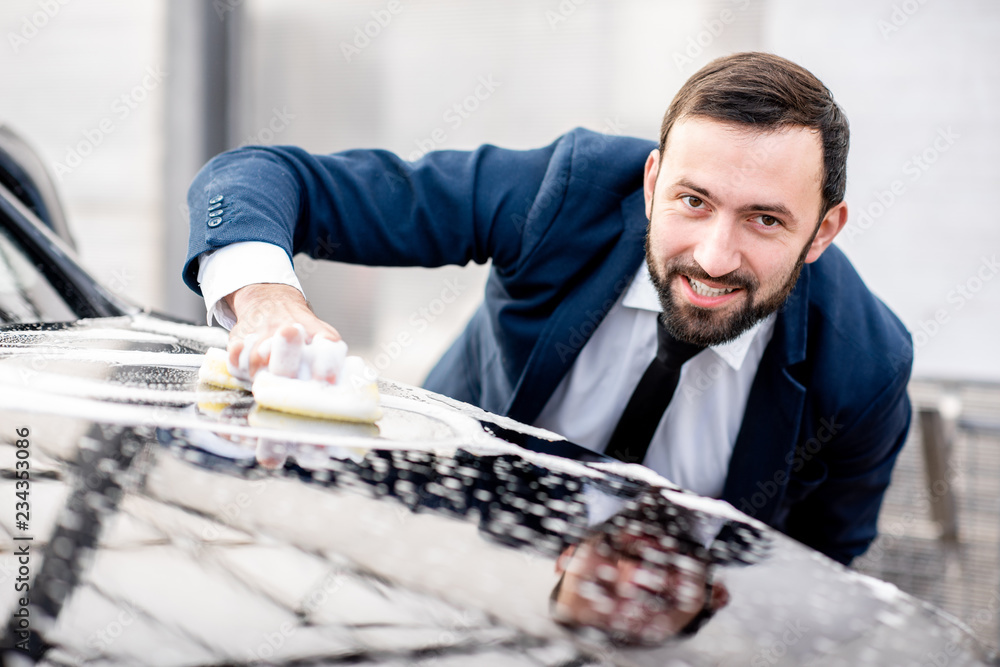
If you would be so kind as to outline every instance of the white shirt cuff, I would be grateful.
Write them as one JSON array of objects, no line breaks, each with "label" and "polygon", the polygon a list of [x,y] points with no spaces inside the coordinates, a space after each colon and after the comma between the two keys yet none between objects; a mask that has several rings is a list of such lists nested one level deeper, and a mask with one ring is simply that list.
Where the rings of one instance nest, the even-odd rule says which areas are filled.
[{"label": "white shirt cuff", "polygon": [[214,317],[225,329],[231,329],[236,324],[236,316],[222,298],[243,287],[252,284],[265,283],[289,285],[303,292],[301,285],[294,271],[294,266],[283,249],[276,245],[262,242],[241,242],[228,245],[216,251],[201,254],[198,258],[198,280],[206,304],[207,322],[210,326]]}]

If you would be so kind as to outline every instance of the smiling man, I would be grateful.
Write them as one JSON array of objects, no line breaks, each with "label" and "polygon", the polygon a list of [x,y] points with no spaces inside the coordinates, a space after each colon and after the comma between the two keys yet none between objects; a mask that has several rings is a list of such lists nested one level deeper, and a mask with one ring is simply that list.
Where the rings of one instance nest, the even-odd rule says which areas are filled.
[{"label": "smiling man", "polygon": [[339,337],[334,327],[313,316],[290,267],[293,253],[361,264],[433,266],[493,261],[482,306],[425,382],[426,387],[521,421],[543,426],[596,451],[640,462],[697,493],[720,498],[844,563],[863,552],[875,535],[877,513],[911,418],[906,388],[913,355],[909,335],[891,312],[871,294],[833,241],[846,222],[847,120],[824,85],[805,69],[774,55],[745,52],[713,61],[686,81],[663,118],[659,143],[574,130],[543,149],[516,152],[486,145],[473,152],[438,151],[410,164],[385,151],[361,150],[322,156],[291,147],[245,147],[217,157],[203,169],[190,189],[191,243],[183,278],[206,298],[209,314],[231,328],[230,355],[235,360],[249,340],[251,371],[267,363],[266,350],[254,341],[278,333],[294,338],[293,322],[304,326],[306,336]]},{"label": "smiling man", "polygon": [[657,290],[668,330],[679,338],[707,346],[729,342],[784,304],[795,286],[804,262],[816,261],[846,222],[846,206],[843,202],[824,210],[822,196],[823,152],[818,133],[803,126],[782,127],[766,132],[695,116],[673,125],[663,159],[658,150],[651,153],[645,165],[644,191],[650,222],[646,246],[651,279]]}]

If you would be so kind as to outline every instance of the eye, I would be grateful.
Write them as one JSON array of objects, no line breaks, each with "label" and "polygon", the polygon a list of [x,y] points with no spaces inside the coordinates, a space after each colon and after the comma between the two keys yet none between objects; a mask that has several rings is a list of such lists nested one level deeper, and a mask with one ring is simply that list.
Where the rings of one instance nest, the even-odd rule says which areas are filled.
[{"label": "eye", "polygon": [[772,216],[768,215],[761,215],[757,217],[757,218],[761,225],[768,228],[776,227],[782,224],[780,220]]},{"label": "eye", "polygon": [[692,208],[699,209],[704,207],[704,201],[700,198],[696,196],[690,195],[682,195],[681,198],[686,204]]}]

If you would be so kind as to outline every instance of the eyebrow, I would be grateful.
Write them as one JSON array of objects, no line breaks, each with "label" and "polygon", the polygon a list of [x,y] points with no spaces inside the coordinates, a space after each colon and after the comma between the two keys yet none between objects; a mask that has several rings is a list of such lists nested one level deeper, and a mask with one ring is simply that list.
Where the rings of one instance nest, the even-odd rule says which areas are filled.
[{"label": "eyebrow", "polygon": [[[793,213],[784,205],[779,203],[757,203],[740,207],[736,212],[741,214],[753,212],[774,212],[785,218],[791,223],[796,223],[797,220]],[[707,189],[697,185],[685,179],[681,179],[676,182],[675,186],[691,190],[707,199],[711,200],[715,199]]]}]

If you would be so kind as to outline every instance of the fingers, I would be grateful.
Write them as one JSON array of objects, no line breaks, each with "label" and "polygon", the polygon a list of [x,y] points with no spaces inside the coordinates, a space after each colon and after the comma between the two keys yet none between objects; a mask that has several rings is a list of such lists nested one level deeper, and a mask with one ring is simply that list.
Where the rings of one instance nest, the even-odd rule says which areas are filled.
[{"label": "fingers", "polygon": [[241,339],[236,338],[231,333],[227,349],[227,364],[230,374],[234,376],[238,376],[239,360],[242,352],[245,346],[245,342]]},{"label": "fingers", "polygon": [[303,349],[306,343],[306,335],[305,328],[299,323],[282,326],[271,339],[271,348],[267,368],[273,374],[283,377],[298,378],[303,355]]},{"label": "fingers", "polygon": [[259,337],[255,334],[251,334],[241,339],[230,337],[230,345],[228,350],[227,367],[230,374],[234,377],[244,380],[250,380],[253,374],[251,371],[251,356],[255,351],[255,347]]},{"label": "fingers", "polygon": [[316,337],[324,338],[332,342],[342,341],[342,338],[337,329],[325,322],[319,319],[314,317],[314,321],[306,324],[306,329],[308,338],[308,342],[312,342]]},{"label": "fingers", "polygon": [[321,334],[313,338],[312,342],[306,349],[308,365],[310,369],[312,379],[332,383],[336,381],[337,372],[343,367],[347,354],[347,345],[341,340],[333,341]]},{"label": "fingers", "polygon": [[[336,329],[315,316],[305,303],[290,303],[280,300],[251,302],[238,312],[238,320],[230,335],[228,346],[228,364],[232,375],[251,381],[258,371],[265,369],[283,377],[299,377],[305,360],[305,376],[332,381],[335,371],[346,355],[346,347]],[[316,342],[320,341],[316,351],[308,353],[307,348]]]},{"label": "fingers", "polygon": [[325,325],[315,336],[309,336],[304,325],[296,322],[277,327],[273,334],[266,337],[256,333],[247,334],[241,338],[235,330],[230,339],[227,362],[230,374],[241,379],[252,380],[260,370],[267,369],[270,373],[283,377],[302,379],[313,379],[334,384],[339,374],[348,373],[362,373],[364,369],[355,368],[347,358],[348,348],[334,328]]}]

